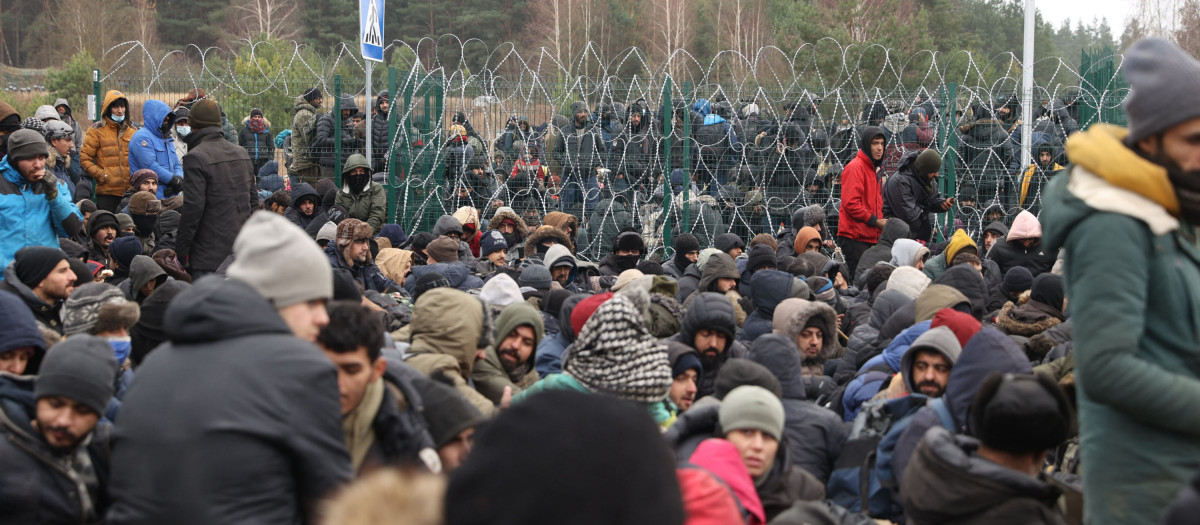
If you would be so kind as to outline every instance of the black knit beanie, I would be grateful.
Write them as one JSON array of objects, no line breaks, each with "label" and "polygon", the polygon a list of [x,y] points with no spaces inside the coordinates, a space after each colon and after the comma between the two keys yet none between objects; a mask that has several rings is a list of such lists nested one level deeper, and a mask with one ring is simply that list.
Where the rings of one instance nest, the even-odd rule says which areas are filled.
[{"label": "black knit beanie", "polygon": [[486,422],[486,418],[460,393],[447,382],[452,380],[446,377],[443,372],[438,371],[429,379],[422,378],[414,382],[424,406],[423,414],[431,436],[436,447],[440,448],[451,441],[464,430],[478,426]]},{"label": "black knit beanie", "polygon": [[171,280],[158,287],[141,303],[139,321],[130,329],[131,345],[131,351],[130,358],[135,366],[141,363],[152,350],[167,339],[163,326],[163,320],[167,307],[174,298],[192,286],[188,283],[176,280]]},{"label": "black knit beanie", "polygon": [[713,396],[719,399],[723,399],[725,395],[737,387],[745,385],[753,385],[762,387],[772,392],[778,397],[782,397],[782,387],[779,381],[771,371],[761,364],[743,358],[731,358],[722,365],[715,380]]},{"label": "black knit beanie", "polygon": [[990,448],[1011,453],[1034,453],[1054,449],[1071,435],[1071,408],[1065,395],[1052,378],[1038,374],[1002,374],[994,371],[981,385],[970,411],[970,432]]},{"label": "black knit beanie", "polygon": [[51,272],[60,262],[68,258],[66,253],[57,248],[42,246],[33,246],[20,249],[15,255],[13,264],[17,279],[31,289],[36,288]]}]

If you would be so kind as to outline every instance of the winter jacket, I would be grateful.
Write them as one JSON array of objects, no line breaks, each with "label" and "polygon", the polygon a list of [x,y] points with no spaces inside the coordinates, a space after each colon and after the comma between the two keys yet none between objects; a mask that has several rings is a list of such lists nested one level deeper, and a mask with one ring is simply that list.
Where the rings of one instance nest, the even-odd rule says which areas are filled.
[{"label": "winter jacket", "polygon": [[[1057,259],[1057,250],[1046,248],[1040,238],[1042,234],[1042,229],[1038,219],[1028,212],[1022,212],[1017,216],[1011,229],[1004,239],[997,239],[987,254],[987,258],[993,260],[998,264],[1001,275],[1005,275],[1010,268],[1017,266],[1024,266],[1036,277],[1043,273],[1051,271]],[[1017,242],[1017,240],[1035,238],[1039,239],[1027,249]]]},{"label": "winter jacket", "polygon": [[[388,111],[384,111],[380,106],[381,101],[388,100],[389,94],[386,90],[378,93],[372,106],[371,131],[372,129],[371,144],[372,173],[385,172],[389,157],[389,147],[391,143],[389,136]],[[404,133],[398,133],[400,142],[403,142]],[[398,117],[397,124],[398,128],[401,123]],[[389,103],[389,112],[392,107]]]},{"label": "winter jacket", "polygon": [[1043,479],[999,465],[976,455],[979,445],[976,439],[964,436],[957,437],[943,428],[935,428],[926,434],[902,480],[901,496],[908,523],[914,525],[939,524],[1005,524],[1012,523],[1066,525],[1065,520],[1055,504],[1062,492]]},{"label": "winter jacket", "polygon": [[934,181],[918,174],[914,170],[914,161],[921,151],[910,151],[901,158],[898,173],[888,178],[883,189],[883,213],[885,217],[897,218],[908,224],[912,239],[928,242],[932,239],[932,222],[929,214],[943,213],[942,205],[944,200],[934,186]]},{"label": "winter jacket", "polygon": [[147,100],[143,106],[143,127],[134,133],[129,145],[128,164],[131,173],[143,169],[151,169],[158,177],[157,198],[161,200],[164,196],[164,189],[174,178],[183,176],[182,164],[175,151],[174,139],[171,133],[164,137],[160,127],[170,114],[169,123],[173,130],[174,118],[173,113],[166,103],[156,100]]},{"label": "winter jacket", "polygon": [[860,143],[860,149],[855,158],[846,165],[841,174],[841,206],[839,210],[838,236],[871,244],[876,243],[882,231],[874,225],[875,221],[883,217],[883,202],[877,169],[867,151],[874,136],[882,133],[879,128],[867,128],[863,134],[864,148]]},{"label": "winter jacket", "polygon": [[688,525],[728,524],[732,523],[757,525],[765,523],[765,515],[756,490],[737,448],[727,441],[719,439],[709,439],[702,441],[689,458],[676,458],[685,465],[677,470],[684,499],[684,507]]},{"label": "winter jacket", "polygon": [[[28,246],[40,246],[59,247],[58,238],[68,238],[77,234],[82,226],[82,215],[74,204],[66,183],[60,180],[56,181],[57,197],[52,201],[47,201],[44,182],[30,183],[15,169],[6,156],[0,159],[0,230],[0,266],[7,266],[13,259],[17,251]],[[4,278],[4,273],[0,271],[0,278]]]},{"label": "winter jacket", "polygon": [[[124,397],[118,426],[113,431],[113,463],[121,467],[114,471],[110,488],[114,500],[107,523],[314,523],[319,502],[353,477],[344,442],[336,369],[315,345],[296,338],[271,304],[241,281],[210,278],[201,280],[173,300],[164,320],[164,331],[171,337],[140,363],[136,380]],[[240,148],[227,142],[215,126],[211,137],[244,154]]]},{"label": "winter jacket", "polygon": [[[101,523],[109,502],[107,487],[110,470],[109,442],[111,426],[106,420],[99,421],[93,431],[75,448],[65,453],[51,447],[31,424],[37,412],[34,394],[35,376],[18,376],[0,373],[0,480],[0,521],[7,523],[67,524]],[[96,479],[89,485],[83,478],[87,461]]]},{"label": "winter jacket", "polygon": [[683,272],[683,276],[678,279],[679,291],[676,298],[681,303],[698,290],[699,282],[703,275],[697,264],[693,263],[688,266]]},{"label": "winter jacket", "polygon": [[130,181],[129,149],[135,129],[130,120],[128,108],[125,119],[120,125],[111,119],[110,107],[119,100],[128,100],[120,91],[109,90],[104,97],[102,119],[89,128],[80,151],[80,160],[85,173],[96,182],[96,193],[100,195],[121,196],[129,185]]},{"label": "winter jacket", "polygon": [[[294,114],[291,128],[293,132],[291,136],[293,160],[289,169],[293,171],[300,171],[317,166],[320,154],[315,150],[310,151],[309,141],[312,137],[307,136],[303,132],[313,119],[317,118],[317,109],[300,95],[294,99],[293,106]],[[315,123],[312,124],[315,132]]]},{"label": "winter jacket", "polygon": [[[984,327],[967,342],[951,371],[945,391],[941,399],[951,414],[956,428],[952,429],[954,434],[966,433],[969,411],[980,386],[991,373],[1031,373],[1032,369],[1028,360],[1017,346],[999,331],[990,327]],[[917,446],[930,428],[942,426],[941,419],[933,408],[923,407],[917,411],[907,428],[901,433],[893,451],[891,465],[897,479],[902,479]]]},{"label": "winter jacket", "polygon": [[472,387],[469,381],[474,368],[476,351],[479,346],[480,334],[484,327],[482,302],[464,293],[442,287],[427,291],[422,297],[429,295],[429,299],[418,301],[414,308],[410,345],[405,362],[428,377],[440,371],[453,380],[456,390],[484,415],[490,417],[498,411],[494,403]]},{"label": "winter jacket", "polygon": [[892,258],[892,247],[897,240],[909,237],[910,233],[909,225],[903,221],[897,220],[887,222],[879,237],[878,243],[865,251],[861,256],[855,274],[855,283],[859,283],[865,276],[866,272],[876,264],[882,262],[890,262]]},{"label": "winter jacket", "polygon": [[66,106],[66,113],[59,115],[59,119],[73,127],[74,131],[74,140],[76,152],[83,143],[84,139],[84,134],[77,120],[73,115],[73,112],[67,99],[61,98],[55,100],[54,105],[56,109],[60,106]]},{"label": "winter jacket", "polygon": [[264,120],[264,131],[256,133],[249,127],[249,116],[242,120],[242,126],[238,134],[238,144],[245,149],[254,166],[256,173],[265,163],[274,159],[274,138],[271,132],[269,121]]},{"label": "winter jacket", "polygon": [[386,190],[381,184],[371,181],[362,191],[357,194],[352,193],[348,185],[344,185],[342,189],[338,191],[335,200],[335,205],[343,207],[347,211],[348,217],[360,220],[371,226],[373,234],[377,234],[386,221],[387,207],[387,199]]},{"label": "winter jacket", "polygon": [[[322,215],[323,210],[321,206],[322,199],[309,183],[298,183],[293,187],[292,194],[292,205],[285,211],[284,216],[294,224],[303,229],[307,229],[312,222],[317,218]],[[299,206],[302,200],[311,200],[314,204],[313,214],[309,215],[305,215],[300,211]]]},{"label": "winter jacket", "polygon": [[481,279],[471,274],[470,268],[460,262],[448,262],[423,265],[413,267],[403,286],[410,296],[415,295],[416,282],[422,276],[428,273],[438,273],[448,278],[452,287],[464,292],[480,288],[484,285]]},{"label": "winter jacket", "polygon": [[402,287],[384,275],[378,266],[372,261],[362,264],[357,263],[352,267],[346,263],[344,256],[338,249],[336,242],[330,242],[326,246],[324,251],[333,269],[344,269],[348,271],[354,280],[364,291],[371,290],[382,293],[388,293],[400,291]]},{"label": "winter jacket", "polygon": [[117,287],[124,293],[126,300],[140,302],[146,298],[141,296],[141,290],[148,282],[157,281],[158,285],[162,285],[167,279],[167,273],[148,255],[137,255],[133,259],[129,273],[129,278],[121,282]]},{"label": "winter jacket", "polygon": [[607,149],[601,136],[599,125],[589,122],[581,128],[571,127],[564,129],[555,146],[553,153],[553,160],[562,166],[562,176],[564,184],[568,183],[568,177],[574,177],[573,183],[578,184],[583,180],[594,177],[596,168],[604,166]]},{"label": "winter jacket", "polygon": [[80,162],[78,152],[74,150],[70,151],[67,156],[60,156],[51,148],[50,155],[47,159],[46,164],[47,173],[52,173],[57,179],[66,183],[72,195],[75,195],[75,185],[82,180],[83,172]]},{"label": "winter jacket", "polygon": [[894,338],[880,354],[866,361],[845,388],[841,401],[843,420],[847,422],[853,422],[864,405],[883,389],[884,383],[893,375],[901,370],[901,362],[908,349],[920,336],[929,331],[931,322],[927,320],[907,328]]},{"label": "winter jacket", "polygon": [[823,483],[827,483],[847,437],[848,430],[834,412],[817,405],[806,398],[798,351],[795,344],[782,335],[766,335],[753,345],[747,358],[764,366],[771,371],[780,382],[783,395],[782,399],[785,415],[785,430],[792,463],[811,474]]},{"label": "winter jacket", "polygon": [[750,342],[755,340],[762,335],[771,333],[774,314],[776,307],[782,301],[792,296],[794,283],[807,287],[804,283],[800,282],[789,273],[775,270],[761,270],[753,275],[750,280],[751,294],[755,308],[747,317],[738,338],[743,341]]},{"label": "winter jacket", "polygon": [[1191,228],[1175,218],[1179,199],[1165,169],[1151,163],[1121,143],[1127,131],[1111,126],[1094,125],[1087,131],[1073,134],[1066,149],[1075,166],[1051,180],[1044,198],[1045,250],[1065,249],[1066,294],[1069,298],[1075,345],[1075,374],[1084,470],[1085,512],[1093,523],[1153,523],[1200,466],[1200,414],[1185,408],[1200,401],[1200,347],[1195,343],[1200,323],[1193,314],[1200,306],[1200,251]]},{"label": "winter jacket", "polygon": [[190,151],[183,161],[185,202],[180,211],[181,217],[176,249],[178,257],[192,270],[215,271],[232,252],[233,242],[245,221],[259,205],[254,179],[253,167],[244,149],[226,141],[217,127],[195,130],[185,138]]},{"label": "winter jacket", "polygon": [[[540,378],[537,371],[532,364],[524,375],[514,379],[503,366],[494,348],[489,348],[486,352],[487,358],[477,362],[472,372],[472,377],[476,390],[493,402],[498,404],[503,396],[504,387],[511,387],[514,396],[536,383]],[[536,358],[532,354],[531,359]]]},{"label": "winter jacket", "polygon": [[[335,139],[334,116],[330,113],[325,113],[317,117],[313,143],[309,145],[310,155],[318,155],[319,164],[326,167],[334,167]],[[362,154],[365,143],[364,139],[358,139],[352,119],[342,119],[341,142],[341,159],[343,167],[350,155],[357,153]]]},{"label": "winter jacket", "polygon": [[689,313],[685,317],[679,334],[670,339],[695,348],[695,335],[702,328],[709,328],[727,334],[727,345],[719,355],[714,366],[705,365],[703,372],[697,381],[697,390],[696,399],[712,394],[715,389],[715,383],[720,367],[732,357],[745,357],[748,351],[742,343],[734,340],[737,329],[732,305],[725,295],[713,293],[697,293],[688,309]]}]

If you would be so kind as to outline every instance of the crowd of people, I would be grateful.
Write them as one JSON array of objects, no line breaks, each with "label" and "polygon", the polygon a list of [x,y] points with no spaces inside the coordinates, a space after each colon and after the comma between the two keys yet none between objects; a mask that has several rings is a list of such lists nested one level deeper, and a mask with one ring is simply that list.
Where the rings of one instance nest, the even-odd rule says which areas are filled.
[{"label": "crowd of people", "polygon": [[[247,118],[239,142],[219,104],[198,90],[175,107],[148,100],[142,115],[157,126],[131,127],[123,94],[109,91],[100,120],[82,133],[64,103],[25,120],[0,104],[0,460],[0,521],[16,523],[447,523],[761,524],[982,523],[1190,523],[1200,508],[1200,424],[1186,407],[1199,399],[1200,245],[1191,222],[1200,222],[1200,97],[1186,88],[1200,80],[1200,63],[1167,41],[1148,38],[1130,47],[1122,68],[1134,91],[1124,102],[1131,126],[1095,125],[1065,141],[1070,166],[1047,175],[1044,206],[986,226],[977,237],[960,228],[940,242],[931,218],[956,206],[934,189],[943,161],[935,149],[914,149],[883,175],[891,135],[881,126],[860,129],[855,154],[840,171],[835,226],[820,205],[794,209],[788,228],[754,234],[675,235],[666,257],[651,253],[644,231],[623,227],[602,238],[608,252],[595,263],[580,252],[584,221],[560,210],[535,219],[504,205],[489,214],[467,205],[414,233],[388,221],[375,165],[352,151],[342,164],[341,188],[334,187],[322,160],[293,156],[295,183],[260,196],[260,162],[245,145],[270,138],[260,112]],[[319,91],[298,98],[296,120],[318,119]],[[83,185],[93,185],[94,199],[77,198]],[[500,146],[528,151],[516,138]],[[588,111],[572,106],[577,125]]]}]

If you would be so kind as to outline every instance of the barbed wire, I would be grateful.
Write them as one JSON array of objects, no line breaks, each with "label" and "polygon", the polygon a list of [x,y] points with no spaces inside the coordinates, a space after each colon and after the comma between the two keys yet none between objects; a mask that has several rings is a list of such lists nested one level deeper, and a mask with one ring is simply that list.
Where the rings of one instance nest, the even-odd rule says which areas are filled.
[{"label": "barbed wire", "polygon": [[[728,230],[747,236],[789,227],[791,214],[804,206],[823,205],[836,225],[838,173],[857,151],[858,134],[866,124],[882,125],[891,137],[883,173],[892,176],[907,151],[932,146],[945,158],[943,191],[959,198],[954,214],[937,216],[940,233],[962,226],[974,235],[993,219],[1008,221],[1021,209],[1038,208],[1044,174],[1037,169],[1026,183],[1027,166],[1019,166],[1020,60],[1013,52],[985,58],[963,51],[946,54],[930,50],[904,55],[878,45],[843,44],[828,38],[789,51],[770,45],[749,53],[722,50],[706,61],[681,48],[655,59],[645,50],[630,47],[606,59],[599,46],[589,42],[573,56],[561,56],[546,47],[522,53],[510,42],[491,47],[478,40],[445,35],[412,43],[393,40],[384,51],[401,68],[396,92],[388,93],[402,130],[389,140],[385,155],[397,175],[390,181],[398,217],[411,232],[429,228],[438,216],[464,205],[476,206],[486,220],[502,204],[533,220],[555,210],[577,215],[589,237],[579,251],[594,257],[607,250],[610,238],[620,227],[638,227],[652,247],[676,232],[693,231],[705,244]],[[120,86],[130,99],[167,98],[193,87],[207,89],[235,117],[259,106],[284,127],[291,122],[292,100],[313,86],[332,94],[335,73],[360,110],[373,111],[374,101],[365,100],[364,64],[354,45],[341,44],[327,56],[297,42],[248,41],[239,49],[189,47],[154,56],[143,43],[129,40],[105,52],[101,84]],[[1118,75],[1121,57],[1098,54],[1077,68],[1068,58],[1048,57],[1035,62],[1035,147],[1050,148],[1055,162],[1066,164],[1062,143],[1068,133],[1096,122],[1123,122],[1119,106],[1127,90]],[[485,181],[472,179],[467,162],[455,162],[446,135],[459,113],[472,125],[472,156],[484,159]],[[605,150],[584,158],[559,143],[577,144],[583,136],[598,136]],[[688,197],[665,195],[675,167],[685,172]],[[579,134],[568,110],[573,102],[583,102],[592,118]],[[387,74],[375,78],[374,93],[387,88]],[[531,148],[527,153],[514,150],[514,135]],[[630,114],[643,111],[643,124],[633,126]],[[597,172],[579,162],[594,162],[608,171]],[[514,117],[530,127],[511,130]],[[915,127],[923,138],[911,142]]]}]

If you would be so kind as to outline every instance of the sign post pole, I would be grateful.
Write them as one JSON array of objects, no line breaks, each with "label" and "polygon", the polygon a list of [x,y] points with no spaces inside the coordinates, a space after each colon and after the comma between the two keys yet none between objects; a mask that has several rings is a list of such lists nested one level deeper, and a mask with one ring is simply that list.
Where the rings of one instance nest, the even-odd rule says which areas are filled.
[{"label": "sign post pole", "polygon": [[360,32],[361,54],[365,61],[365,105],[367,109],[365,115],[365,155],[368,164],[373,166],[372,161],[372,76],[374,62],[383,62],[383,14],[384,0],[360,0]]}]

